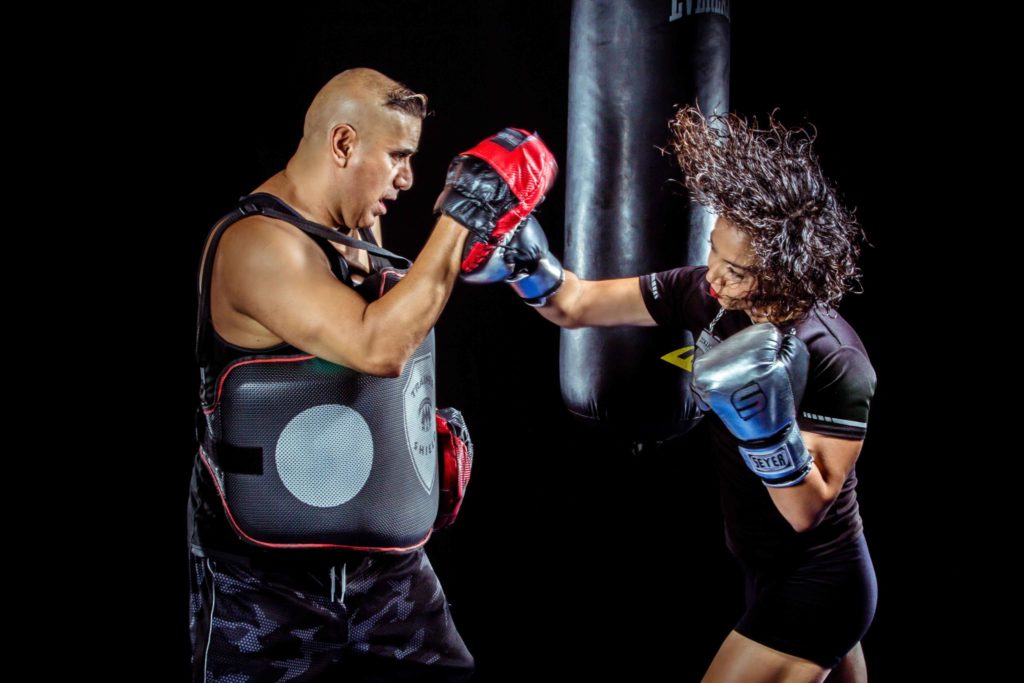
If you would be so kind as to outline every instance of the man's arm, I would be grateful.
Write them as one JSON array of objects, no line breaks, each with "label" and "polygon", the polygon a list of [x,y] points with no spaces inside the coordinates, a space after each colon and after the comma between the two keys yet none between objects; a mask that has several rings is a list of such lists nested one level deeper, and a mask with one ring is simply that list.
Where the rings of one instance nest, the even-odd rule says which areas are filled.
[{"label": "man's arm", "polygon": [[225,233],[218,250],[218,277],[230,306],[298,349],[367,374],[392,377],[400,375],[404,364],[433,327],[448,299],[458,271],[467,231],[447,216],[442,216],[408,274],[386,295],[370,304],[323,265],[322,254],[310,240],[296,240],[292,228],[262,217],[245,218]]}]

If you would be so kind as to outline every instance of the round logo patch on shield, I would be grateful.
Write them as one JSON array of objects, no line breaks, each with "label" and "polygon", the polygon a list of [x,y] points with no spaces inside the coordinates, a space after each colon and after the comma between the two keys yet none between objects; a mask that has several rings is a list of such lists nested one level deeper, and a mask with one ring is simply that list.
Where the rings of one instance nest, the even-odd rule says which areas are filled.
[{"label": "round logo patch on shield", "polygon": [[406,435],[408,447],[420,482],[429,494],[432,490],[437,467],[437,440],[436,436],[434,370],[432,354],[429,353],[412,361],[412,366],[403,391]]}]

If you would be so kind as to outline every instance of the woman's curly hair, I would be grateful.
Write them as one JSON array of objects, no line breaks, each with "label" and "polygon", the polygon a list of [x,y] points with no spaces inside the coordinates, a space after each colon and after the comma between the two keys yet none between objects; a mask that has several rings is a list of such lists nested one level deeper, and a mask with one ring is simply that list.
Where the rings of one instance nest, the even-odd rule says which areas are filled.
[{"label": "woman's curly hair", "polygon": [[835,189],[823,175],[811,146],[816,136],[801,128],[787,129],[771,113],[765,130],[735,114],[706,117],[695,106],[680,107],[670,124],[672,149],[684,174],[685,184],[694,199],[748,235],[754,256],[753,273],[757,284],[747,299],[752,307],[770,312],[770,320],[781,321],[809,312],[816,303],[836,307],[844,294],[859,286],[861,272],[857,264],[863,232],[853,212],[840,205]]}]

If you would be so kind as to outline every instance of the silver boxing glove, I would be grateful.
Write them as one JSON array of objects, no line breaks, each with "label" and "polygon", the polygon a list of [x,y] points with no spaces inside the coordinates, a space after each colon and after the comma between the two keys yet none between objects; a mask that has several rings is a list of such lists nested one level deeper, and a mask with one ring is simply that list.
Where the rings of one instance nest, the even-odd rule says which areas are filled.
[{"label": "silver boxing glove", "polygon": [[796,420],[796,411],[805,389],[809,360],[808,348],[793,334],[784,334],[771,323],[760,323],[744,329],[715,346],[696,359],[693,370],[693,388],[704,407],[713,411],[739,441],[739,450],[747,466],[769,487],[785,487],[800,484],[810,471],[813,461],[802,440]]}]

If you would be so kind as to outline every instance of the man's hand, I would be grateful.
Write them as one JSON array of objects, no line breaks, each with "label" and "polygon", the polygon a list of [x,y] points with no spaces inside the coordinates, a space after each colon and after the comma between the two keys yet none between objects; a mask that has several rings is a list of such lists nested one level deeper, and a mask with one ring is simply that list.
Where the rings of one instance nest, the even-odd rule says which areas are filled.
[{"label": "man's hand", "polygon": [[552,154],[537,135],[516,128],[507,128],[456,157],[449,166],[445,187],[435,203],[435,212],[448,214],[472,232],[467,240],[461,270],[465,277],[485,269],[497,248],[508,245],[520,225],[542,201],[557,177],[557,163]]}]

